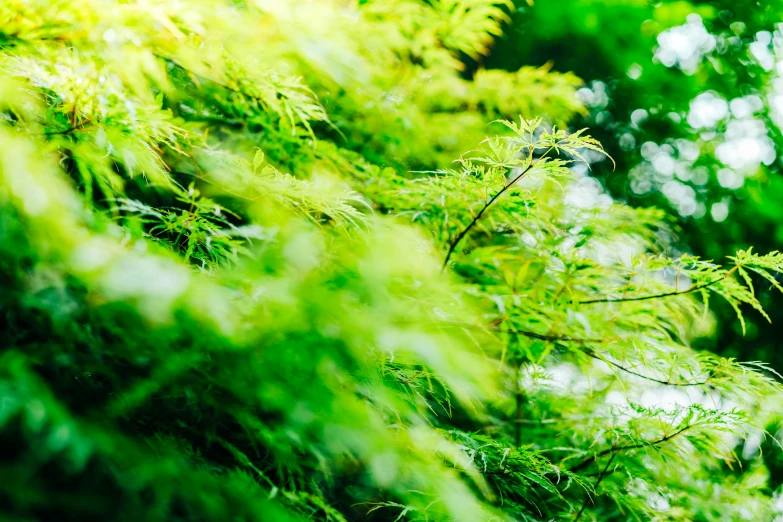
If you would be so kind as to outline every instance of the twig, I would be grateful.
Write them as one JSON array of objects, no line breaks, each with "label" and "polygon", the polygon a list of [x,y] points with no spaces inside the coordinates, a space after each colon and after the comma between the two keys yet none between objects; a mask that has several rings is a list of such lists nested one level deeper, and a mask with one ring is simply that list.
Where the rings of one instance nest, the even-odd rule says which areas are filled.
[{"label": "twig", "polygon": [[48,136],[51,135],[67,135],[82,129],[84,126],[92,121],[90,118],[88,118],[77,124],[68,129],[60,131],[47,131],[42,134]]},{"label": "twig", "polygon": [[518,176],[508,183],[490,199],[488,200],[472,220],[456,237],[450,244],[449,249],[443,263],[441,270],[445,270],[452,254],[460,242],[477,223],[481,218],[487,209],[504,193],[523,177],[543,158],[552,150],[551,146],[546,152],[534,161],[531,162]]},{"label": "twig", "polygon": [[588,466],[603,456],[620,452],[650,446],[657,446],[674,438],[686,431],[696,426],[691,424],[671,434],[651,442],[644,442],[620,446],[614,446],[606,450],[600,452],[584,460],[584,461],[569,469],[570,472],[575,472]]},{"label": "twig", "polygon": [[522,443],[522,424],[523,416],[524,396],[521,387],[521,362],[516,364],[515,373],[515,391],[516,411],[515,434],[515,445],[518,450]]},{"label": "twig", "polygon": [[197,77],[203,80],[207,81],[234,92],[245,94],[223,82],[196,72],[184,66],[174,59],[161,53],[155,52],[154,56],[170,63],[195,77]]},{"label": "twig", "polygon": [[227,189],[226,187],[197,174],[181,171],[173,170],[169,172],[172,173],[171,174],[189,176],[204,182],[225,192],[235,197],[248,201],[254,201],[258,198],[252,197],[252,198]]},{"label": "twig", "polygon": [[547,335],[525,330],[509,329],[494,329],[490,328],[489,330],[493,332],[520,335],[534,339],[555,342],[562,342],[585,343],[591,342],[594,343],[603,343],[610,342],[615,339],[585,338],[580,338],[563,335]]},{"label": "twig", "polygon": [[[675,432],[653,441],[637,443],[620,446],[613,446],[590,457],[573,467],[567,470],[568,473],[575,473],[587,467],[602,457],[608,455],[612,455],[611,462],[618,453],[625,451],[659,445],[673,439],[688,430],[697,427],[695,423],[682,428]],[[487,475],[504,474],[514,473],[516,471],[512,468],[504,468],[500,469],[480,472]],[[608,475],[605,468],[599,475],[599,477]],[[600,481],[596,481],[595,489]]]},{"label": "twig", "polygon": [[[597,497],[597,489],[603,479],[607,474],[607,472],[616,454],[613,453],[610,457],[606,465],[603,470],[599,475],[593,487],[593,492],[595,492]],[[576,515],[573,520],[573,522],[577,522],[585,510],[589,501],[591,497],[587,491],[584,501],[580,510]]]},{"label": "twig", "polygon": [[[448,323],[452,326],[499,333],[505,333],[515,335],[520,335],[531,338],[551,342],[563,342],[584,344],[585,343],[609,343],[617,339],[581,338],[559,335],[547,335],[525,330],[500,329],[491,327],[483,327]],[[702,386],[707,384],[712,376],[708,376],[704,381],[696,382],[674,382],[667,380],[666,381],[641,374],[620,364],[600,356],[592,349],[582,346],[581,351],[590,357],[603,362],[631,375],[664,385],[685,387],[694,386]]]},{"label": "twig", "polygon": [[414,379],[423,373],[424,373],[423,370],[419,370],[412,375],[403,380],[398,379],[399,384],[407,384],[411,382]]},{"label": "twig", "polygon": [[610,297],[578,301],[579,304],[587,304],[611,302],[620,302],[639,301],[682,295],[694,292],[711,286],[725,280],[732,275],[734,271],[738,269],[740,265],[735,265],[734,267],[721,277],[711,281],[698,285],[693,286],[685,290],[645,296],[621,298],[614,298]]},{"label": "twig", "polygon": [[677,382],[665,381],[641,374],[608,359],[603,358],[590,349],[583,347],[582,350],[586,355],[592,358],[603,362],[631,375],[664,385],[688,387],[689,386],[705,386],[713,375],[708,376],[704,381],[696,382]]},{"label": "twig", "polygon": [[604,343],[612,341],[616,339],[585,338],[581,338],[564,335],[548,335],[526,330],[514,329],[503,329],[490,326],[486,326],[472,325],[460,323],[436,323],[442,326],[444,325],[480,331],[489,331],[497,333],[504,333],[514,335],[520,335],[538,340],[549,341],[571,342],[578,343]]}]

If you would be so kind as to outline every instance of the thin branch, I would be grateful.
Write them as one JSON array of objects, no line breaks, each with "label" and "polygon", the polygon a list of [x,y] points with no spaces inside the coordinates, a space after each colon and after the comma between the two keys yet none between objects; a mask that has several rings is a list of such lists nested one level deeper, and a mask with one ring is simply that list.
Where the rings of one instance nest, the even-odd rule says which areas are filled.
[{"label": "thin branch", "polygon": [[457,235],[455,239],[451,242],[441,270],[445,270],[454,251],[460,242],[477,223],[490,206],[504,193],[531,170],[541,158],[545,157],[551,148],[544,154],[535,161],[533,161],[518,176],[508,183],[490,199],[488,200],[467,226]]},{"label": "thin branch", "polygon": [[77,124],[73,125],[68,129],[60,131],[47,131],[42,134],[48,136],[53,135],[68,135],[83,129],[82,128],[93,120],[89,118]]},{"label": "thin branch", "polygon": [[721,277],[708,282],[693,286],[685,290],[645,296],[621,298],[616,298],[610,297],[578,301],[578,304],[589,304],[611,302],[621,302],[640,301],[688,294],[711,286],[725,280],[732,275],[739,265],[735,265],[734,267]]},{"label": "thin branch", "polygon": [[398,379],[397,381],[401,384],[407,384],[409,383],[424,372],[423,370],[419,370],[412,375],[402,380]]},{"label": "thin branch", "polygon": [[471,325],[462,323],[436,323],[441,326],[445,325],[479,331],[490,331],[496,333],[504,333],[514,335],[520,335],[538,340],[581,343],[603,343],[610,342],[617,339],[583,338],[573,337],[565,335],[548,335],[526,330],[516,329],[504,329],[488,326]]},{"label": "thin branch", "polygon": [[[612,453],[606,465],[599,475],[593,487],[593,491],[597,493],[597,489],[603,479],[607,474],[609,468],[613,461],[616,454]],[[586,492],[584,501],[580,510],[576,515],[573,520],[573,522],[577,522],[581,517],[587,506],[588,502],[591,498],[589,492]]]},{"label": "thin branch", "polygon": [[[692,424],[682,428],[675,432],[653,441],[637,443],[620,446],[613,446],[590,457],[573,467],[565,471],[569,473],[575,473],[587,467],[602,457],[607,455],[611,455],[610,464],[616,455],[621,452],[646,447],[657,446],[675,438],[688,430],[697,426],[697,424]],[[504,467],[499,469],[484,471],[476,470],[485,475],[503,475],[519,472],[513,468]],[[597,475],[600,477],[604,477],[612,473],[607,473],[608,464],[606,468]],[[594,489],[600,484],[600,479],[595,484]],[[590,476],[589,474],[584,476]]]},{"label": "thin branch", "polygon": [[572,473],[584,468],[595,462],[599,458],[606,455],[639,448],[660,445],[678,436],[684,432],[696,426],[693,424],[685,427],[671,434],[651,442],[644,442],[619,446],[614,446],[606,450],[600,452],[584,460],[584,461],[569,469]]},{"label": "thin branch", "polygon": [[603,358],[588,348],[582,348],[583,353],[592,358],[601,361],[618,369],[619,370],[643,379],[658,383],[663,385],[687,387],[692,386],[701,386],[705,385],[709,382],[711,375],[707,377],[704,381],[696,382],[672,382],[668,380],[665,381],[641,374],[608,359]]},{"label": "thin branch", "polygon": [[[581,476],[587,477],[591,477],[598,476],[602,474],[602,472],[596,472],[594,473],[590,473],[584,474]],[[605,478],[606,477],[613,474],[619,469],[621,468],[617,467],[616,467],[611,470],[611,471],[604,473]]]},{"label": "thin branch", "polygon": [[523,416],[524,396],[521,387],[521,362],[516,364],[515,371],[515,391],[516,413],[516,420],[514,428],[515,434],[515,445],[518,450],[522,444],[522,424]]},{"label": "thin branch", "polygon": [[[482,327],[458,324],[449,324],[452,326],[467,328],[478,330],[516,335],[520,335],[531,338],[551,342],[588,343],[607,343],[617,339],[584,338],[580,338],[561,335],[547,335],[525,330],[509,329],[501,329],[489,327]],[[669,380],[663,380],[641,374],[620,364],[600,356],[594,351],[586,347],[581,347],[582,352],[586,355],[590,357],[603,362],[616,368],[621,371],[649,381],[664,385],[686,387],[707,385],[712,375],[708,376],[704,381],[694,382],[673,382]]]},{"label": "thin branch", "polygon": [[525,330],[513,329],[483,328],[483,329],[498,333],[515,334],[539,340],[557,342],[590,343],[606,343],[617,339],[585,338],[581,338],[564,335],[547,335]]},{"label": "thin branch", "polygon": [[[659,439],[649,442],[643,442],[612,447],[597,453],[571,468],[566,471],[569,473],[575,473],[587,467],[595,462],[602,457],[607,455],[611,455],[610,463],[619,452],[648,447],[657,446],[675,438],[688,430],[698,426],[695,424],[691,424]],[[478,471],[486,475],[507,474],[516,472],[513,468],[505,468],[487,471]],[[607,475],[606,468],[599,475],[599,477]],[[600,483],[599,479],[593,489]]]},{"label": "thin branch", "polygon": [[204,182],[225,192],[235,197],[248,201],[254,201],[258,198],[252,197],[252,198],[238,193],[229,189],[224,186],[214,182],[204,177],[197,174],[181,171],[175,170],[171,170],[170,173],[176,175],[180,175],[189,176]]},{"label": "thin branch", "polygon": [[228,90],[242,94],[245,94],[223,82],[196,72],[184,66],[174,59],[161,53],[152,53],[158,58],[168,62],[188,73],[202,80],[215,84]]}]

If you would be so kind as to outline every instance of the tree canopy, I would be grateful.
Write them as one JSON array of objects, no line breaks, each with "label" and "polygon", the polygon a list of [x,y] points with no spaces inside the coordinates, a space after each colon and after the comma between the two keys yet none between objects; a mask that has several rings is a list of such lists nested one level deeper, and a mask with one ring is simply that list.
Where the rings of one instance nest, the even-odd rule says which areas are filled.
[{"label": "tree canopy", "polygon": [[772,334],[761,325],[778,317],[783,255],[774,249],[783,221],[769,195],[779,192],[775,53],[783,40],[773,25],[783,8],[753,4],[576,0],[516,4],[505,0],[4,0],[0,12],[0,514],[6,520],[252,521],[773,520],[783,515],[778,495],[778,404],[783,396]]}]

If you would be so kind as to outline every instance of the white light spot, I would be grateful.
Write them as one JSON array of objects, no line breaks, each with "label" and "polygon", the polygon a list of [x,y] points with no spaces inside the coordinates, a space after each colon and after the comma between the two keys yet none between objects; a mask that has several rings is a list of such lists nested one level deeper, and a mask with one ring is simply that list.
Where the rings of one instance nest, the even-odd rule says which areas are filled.
[{"label": "white light spot", "polygon": [[715,37],[708,33],[698,15],[692,14],[688,16],[686,24],[669,29],[659,34],[657,38],[659,45],[655,53],[655,58],[667,67],[679,66],[684,71],[689,74],[695,72],[704,55],[715,49],[717,41]]},{"label": "white light spot", "polygon": [[640,124],[647,120],[648,116],[649,116],[647,111],[643,109],[637,109],[632,112],[631,117],[631,121],[633,125],[638,127]]},{"label": "white light spot", "polygon": [[723,222],[728,216],[729,211],[728,204],[724,202],[717,202],[712,205],[710,211],[712,218],[715,222]]},{"label": "white light spot", "polygon": [[729,108],[729,104],[722,98],[711,92],[705,92],[697,96],[690,104],[690,111],[687,118],[689,124],[695,129],[706,128],[713,129],[720,122],[728,116]]}]

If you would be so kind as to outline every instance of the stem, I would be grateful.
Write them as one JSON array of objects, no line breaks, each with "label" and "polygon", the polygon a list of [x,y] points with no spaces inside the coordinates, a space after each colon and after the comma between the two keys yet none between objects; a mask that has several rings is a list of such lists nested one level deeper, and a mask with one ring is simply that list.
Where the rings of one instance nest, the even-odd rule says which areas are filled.
[{"label": "stem", "polygon": [[[593,487],[593,491],[597,494],[597,489],[603,479],[607,474],[608,469],[614,459],[616,454],[613,453],[610,457],[606,465],[603,470],[599,475]],[[590,497],[589,493],[586,493],[585,499],[580,510],[576,515],[574,519],[574,522],[578,521],[585,510],[589,501]]]},{"label": "stem", "polygon": [[734,267],[721,277],[706,283],[694,286],[682,291],[676,291],[667,293],[636,297],[620,298],[603,298],[579,301],[578,304],[588,304],[610,302],[618,302],[639,301],[687,294],[706,288],[725,280],[732,275],[734,271],[738,269],[740,265],[735,265]]},{"label": "stem", "polygon": [[476,224],[481,218],[485,212],[498,198],[523,177],[543,158],[552,150],[552,146],[542,155],[525,168],[521,174],[508,183],[488,201],[485,204],[472,220],[456,237],[451,243],[441,269],[444,270],[448,263],[451,256],[459,243]]},{"label": "stem", "polygon": [[65,130],[59,131],[47,131],[42,134],[48,136],[53,135],[68,135],[72,133],[76,132],[82,129],[86,125],[92,121],[88,118],[76,124],[72,124],[71,128]]},{"label": "stem", "polygon": [[590,357],[603,362],[629,374],[654,382],[664,385],[688,387],[689,386],[701,386],[706,385],[711,377],[711,375],[707,377],[704,381],[698,382],[672,382],[668,380],[666,381],[661,380],[638,373],[630,369],[612,361],[599,356],[595,352],[588,348],[583,348],[582,351]]},{"label": "stem", "polygon": [[489,328],[490,331],[498,333],[515,334],[539,340],[548,341],[570,342],[579,343],[604,343],[612,341],[614,339],[584,338],[579,338],[562,335],[554,335],[540,334],[532,331],[512,329],[499,329]]},{"label": "stem", "polygon": [[575,472],[588,466],[604,455],[617,453],[621,451],[636,449],[648,446],[654,446],[659,445],[672,439],[695,426],[696,425],[688,425],[673,433],[665,436],[660,439],[650,442],[644,442],[609,448],[596,454],[570,469],[569,472]]},{"label": "stem", "polygon": [[521,446],[523,410],[524,398],[522,393],[520,381],[521,375],[520,368],[522,363],[518,363],[515,370],[516,419],[515,426],[515,445],[517,449]]},{"label": "stem", "polygon": [[484,326],[453,322],[436,322],[432,325],[439,326],[448,326],[478,331],[489,331],[497,333],[504,333],[514,335],[520,335],[531,338],[546,341],[555,341],[581,343],[604,343],[613,341],[618,339],[583,338],[579,338],[563,335],[554,335],[542,334],[532,331],[516,329],[503,329],[490,326]]},{"label": "stem", "polygon": [[[583,344],[590,343],[609,343],[617,339],[579,338],[562,335],[547,335],[525,330],[507,329],[502,329],[487,327],[483,327],[460,324],[448,324],[451,326],[474,329],[483,331],[488,330],[494,332],[515,335],[520,335],[534,339],[551,342],[567,342]],[[579,348],[588,356],[612,366],[623,372],[660,384],[664,385],[685,387],[694,386],[702,386],[707,384],[713,375],[710,375],[703,381],[697,382],[672,382],[669,380],[663,380],[641,374],[620,364],[600,356],[590,348],[584,347]]]},{"label": "stem", "polygon": [[254,201],[257,199],[254,197],[249,197],[231,190],[222,185],[216,183],[204,177],[197,174],[181,171],[173,170],[169,172],[172,173],[171,174],[189,176],[199,180],[212,186],[218,188],[226,193],[238,198],[243,199],[247,201]]},{"label": "stem", "polygon": [[[612,459],[622,451],[637,449],[642,447],[659,445],[676,437],[686,431],[695,427],[696,423],[685,427],[669,435],[665,436],[660,439],[650,442],[645,442],[613,447],[595,454],[567,471],[571,473],[574,473],[588,466],[604,456],[608,455],[612,455]],[[516,472],[515,469],[507,468],[480,472],[486,475],[503,475]],[[598,476],[605,476],[612,473],[607,473],[605,468]],[[594,487],[597,487],[599,480]]]}]

